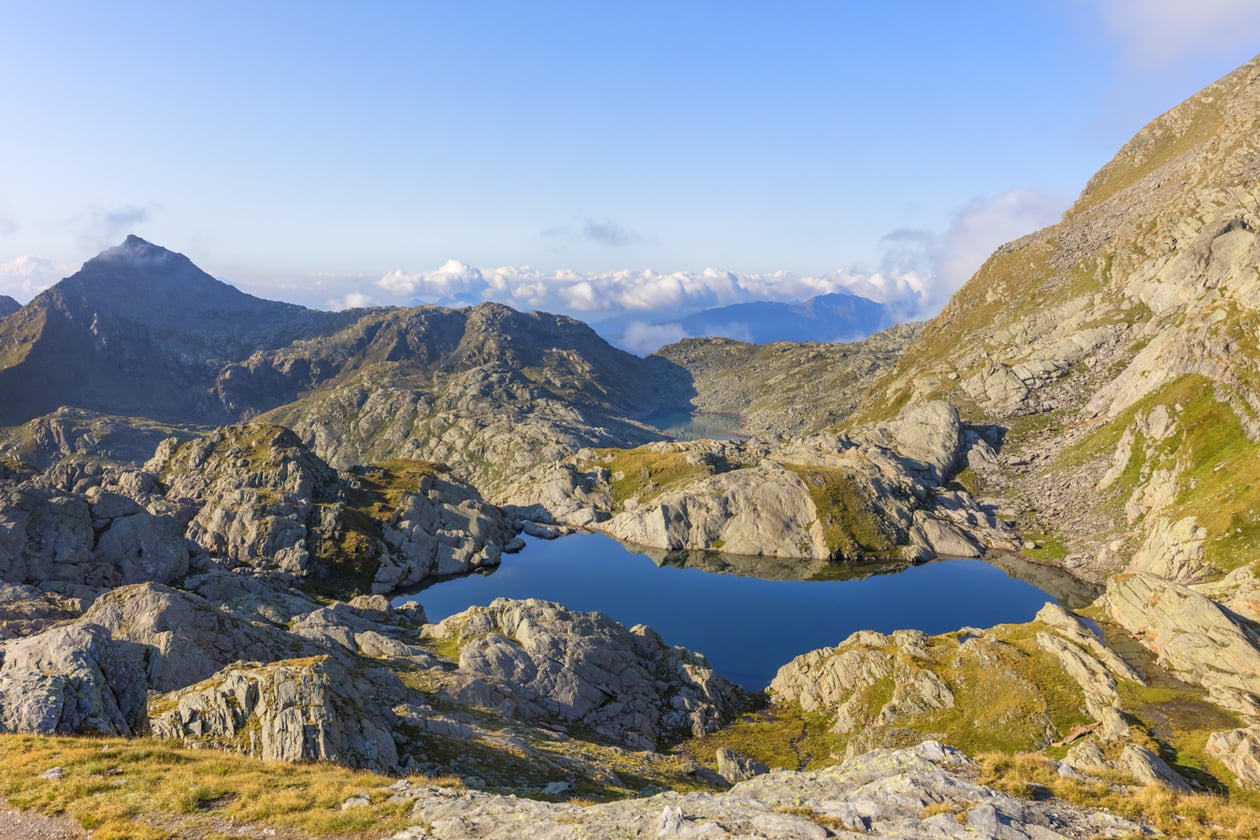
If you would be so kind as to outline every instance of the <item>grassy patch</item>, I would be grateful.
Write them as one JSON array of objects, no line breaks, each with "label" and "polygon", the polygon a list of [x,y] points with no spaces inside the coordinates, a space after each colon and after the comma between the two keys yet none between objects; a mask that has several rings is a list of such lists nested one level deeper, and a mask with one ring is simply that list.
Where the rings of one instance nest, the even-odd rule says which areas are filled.
[{"label": "grassy patch", "polygon": [[[406,826],[407,805],[387,803],[383,789],[395,780],[326,763],[297,765],[262,761],[214,751],[181,749],[149,738],[133,740],[0,734],[0,793],[15,807],[74,818],[97,837],[168,837],[167,827],[203,825],[210,816],[302,831],[318,835],[383,837]],[[342,812],[338,806],[352,795],[370,791],[371,805]],[[42,779],[39,774],[58,766],[65,773],[61,780]]]},{"label": "grassy patch", "polygon": [[857,478],[851,473],[843,469],[784,465],[798,475],[806,485],[816,509],[818,521],[822,527],[825,543],[833,559],[854,560],[891,554],[896,548],[895,536],[889,533],[883,521],[859,486]]},{"label": "grassy patch", "polygon": [[1157,405],[1165,405],[1178,427],[1163,441],[1151,441],[1135,434],[1131,457],[1123,473],[1100,501],[1120,516],[1125,502],[1155,469],[1178,469],[1177,495],[1161,515],[1174,521],[1191,515],[1207,532],[1205,560],[1224,572],[1253,561],[1260,549],[1260,447],[1249,439],[1232,406],[1220,398],[1213,381],[1198,375],[1184,376],[1126,409],[1118,417],[1058,455],[1052,466],[1067,469],[1088,462],[1105,463],[1134,419]]},{"label": "grassy patch", "polygon": [[773,769],[812,770],[838,763],[843,757],[844,740],[830,731],[830,722],[823,714],[803,712],[797,704],[769,706],[743,715],[724,728],[711,734],[694,738],[678,746],[674,750],[688,755],[711,768],[716,768],[716,749],[725,748],[762,762]]},{"label": "grassy patch", "polygon": [[1190,840],[1222,840],[1260,837],[1260,812],[1249,797],[1238,799],[1206,794],[1180,795],[1155,785],[1136,790],[1102,781],[1078,781],[1060,776],[1054,764],[1041,755],[989,753],[976,757],[982,769],[979,782],[1016,796],[1054,796],[1084,807],[1105,809],[1128,819],[1148,824],[1168,836]]},{"label": "grassy patch", "polygon": [[604,449],[597,451],[598,460],[592,466],[607,468],[612,475],[610,487],[614,505],[619,507],[632,500],[643,502],[650,501],[668,490],[687,484],[715,473],[717,469],[703,462],[698,462],[694,454],[683,451],[659,451],[648,446],[628,450]]}]

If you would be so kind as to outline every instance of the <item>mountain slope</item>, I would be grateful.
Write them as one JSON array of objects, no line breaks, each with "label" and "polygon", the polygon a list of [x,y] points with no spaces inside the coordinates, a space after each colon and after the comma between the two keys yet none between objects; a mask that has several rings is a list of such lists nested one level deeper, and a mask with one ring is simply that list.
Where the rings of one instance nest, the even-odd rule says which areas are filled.
[{"label": "mountain slope", "polygon": [[1190,580],[1231,570],[1260,549],[1255,441],[1260,430],[1260,352],[1255,331],[1260,295],[1260,61],[1256,59],[1147,125],[1094,177],[1061,223],[1000,248],[869,393],[848,426],[892,416],[905,404],[940,397],[953,401],[970,421],[1003,427],[1006,437],[998,469],[971,477],[979,488],[1002,493],[1027,530],[1050,530],[1064,545],[1051,544],[1050,555],[1067,555],[1079,571],[1096,577],[1129,565]]},{"label": "mountain slope", "polygon": [[762,345],[723,338],[688,338],[660,349],[657,354],[690,372],[696,392],[693,404],[701,411],[742,416],[741,432],[750,435],[775,436],[809,435],[833,424],[850,414],[870,380],[890,367],[909,342],[918,334],[921,324],[902,324],[853,343],[776,342]]},{"label": "mountain slope", "polygon": [[636,445],[663,437],[635,418],[686,405],[693,394],[687,372],[662,358],[642,359],[611,347],[580,321],[541,313],[522,314],[495,303],[459,310],[429,307],[322,312],[254,298],[208,276],[185,257],[133,237],[104,252],[0,324],[0,425],[8,426],[7,452],[42,465],[66,455],[147,458],[157,429],[230,423],[264,414],[292,426],[338,468],[399,455],[441,461],[482,482],[542,461],[566,456],[583,447]]},{"label": "mountain slope", "polygon": [[183,256],[130,235],[122,245],[107,250],[86,263],[80,271],[37,296],[32,302],[0,323],[0,424],[13,426],[67,405],[108,414],[145,416],[168,422],[226,422],[235,418],[212,398],[210,388],[223,365],[249,356],[259,348],[279,346],[341,326],[355,316],[312,311],[294,305],[265,301],[245,294],[208,276]]}]

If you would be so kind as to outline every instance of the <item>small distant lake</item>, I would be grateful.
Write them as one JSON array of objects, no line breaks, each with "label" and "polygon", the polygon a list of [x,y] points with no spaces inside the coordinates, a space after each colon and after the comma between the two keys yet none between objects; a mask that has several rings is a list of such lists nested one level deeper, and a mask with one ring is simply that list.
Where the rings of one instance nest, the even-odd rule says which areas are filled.
[{"label": "small distant lake", "polygon": [[737,437],[743,422],[742,416],[738,414],[703,412],[676,411],[657,414],[647,418],[645,422],[677,440],[728,440]]},{"label": "small distant lake", "polygon": [[[751,690],[763,689],[781,666],[803,652],[835,645],[856,630],[920,629],[932,635],[962,628],[1029,621],[1046,602],[1057,598],[981,560],[942,560],[877,575],[887,566],[846,568],[802,561],[741,558],[712,553],[658,554],[655,560],[601,534],[577,534],[550,541],[531,539],[520,554],[504,556],[502,565],[492,572],[438,582],[419,592],[395,600],[419,600],[434,623],[474,605],[487,605],[497,597],[546,599],[578,611],[600,611],[625,625],[648,624],[669,643],[701,652],[719,673]],[[850,579],[791,579],[845,576]]]}]

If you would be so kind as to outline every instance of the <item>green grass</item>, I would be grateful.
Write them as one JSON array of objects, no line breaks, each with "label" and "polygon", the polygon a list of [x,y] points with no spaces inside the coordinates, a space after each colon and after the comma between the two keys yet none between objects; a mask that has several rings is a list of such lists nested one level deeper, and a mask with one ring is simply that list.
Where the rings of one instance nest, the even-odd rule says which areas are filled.
[{"label": "green grass", "polygon": [[[326,763],[296,765],[262,761],[216,751],[183,749],[154,739],[59,737],[0,734],[0,793],[15,807],[72,818],[99,837],[162,838],[175,836],[175,829],[208,830],[210,818],[228,819],[324,835],[383,838],[407,825],[405,805],[387,803],[384,788],[395,780]],[[352,794],[370,791],[370,806],[342,812],[338,806]],[[65,774],[60,781],[39,778],[41,773],[58,766]]]},{"label": "green grass", "polygon": [[866,558],[887,556],[896,552],[896,540],[859,486],[857,476],[844,469],[785,465],[787,469],[798,475],[806,485],[817,512],[817,519],[822,527],[825,543],[832,559],[854,561]]},{"label": "green grass", "polygon": [[1156,468],[1179,469],[1175,499],[1160,514],[1172,521],[1191,515],[1208,534],[1204,560],[1223,572],[1255,561],[1260,545],[1260,445],[1249,439],[1232,406],[1218,397],[1218,386],[1204,376],[1190,375],[1178,379],[1125,410],[1119,416],[1058,455],[1051,466],[1058,470],[1090,463],[1105,464],[1136,417],[1159,405],[1166,406],[1178,426],[1164,441],[1154,442],[1136,434],[1131,456],[1122,474],[1100,499],[1119,521],[1125,502]]},{"label": "green grass", "polygon": [[684,451],[658,451],[648,446],[628,450],[612,449],[597,450],[597,460],[590,466],[607,468],[613,476],[610,485],[614,505],[620,507],[633,500],[641,503],[652,500],[668,490],[682,486],[715,473],[714,467],[688,460],[694,455]]}]

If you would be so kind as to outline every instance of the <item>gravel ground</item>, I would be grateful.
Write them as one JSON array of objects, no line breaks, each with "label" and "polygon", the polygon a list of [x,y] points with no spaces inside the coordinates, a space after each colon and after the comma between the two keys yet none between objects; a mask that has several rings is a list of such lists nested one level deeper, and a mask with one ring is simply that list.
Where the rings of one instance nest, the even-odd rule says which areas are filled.
[{"label": "gravel ground", "polygon": [[6,802],[0,799],[0,840],[81,840],[90,836],[75,822],[67,818],[50,818],[29,812],[16,810],[8,806]]}]

